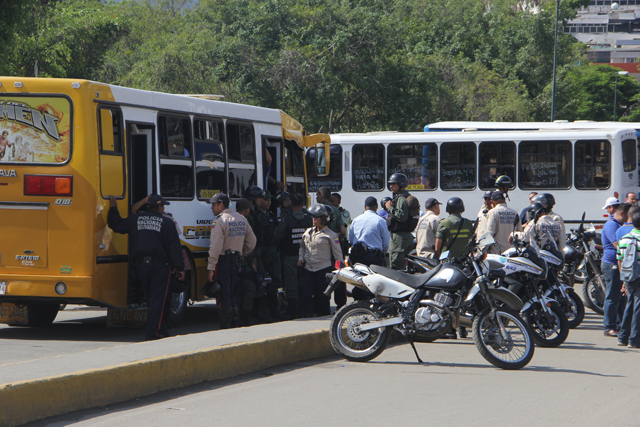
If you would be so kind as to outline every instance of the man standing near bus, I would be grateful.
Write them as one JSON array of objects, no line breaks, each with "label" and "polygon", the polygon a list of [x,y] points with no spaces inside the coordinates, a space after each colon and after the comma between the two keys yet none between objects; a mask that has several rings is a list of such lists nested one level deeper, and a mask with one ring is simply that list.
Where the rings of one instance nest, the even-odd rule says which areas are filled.
[{"label": "man standing near bus", "polygon": [[487,223],[489,211],[492,209],[491,196],[492,191],[488,190],[483,195],[483,205],[478,214],[476,220],[477,224],[475,228],[475,234],[478,238],[487,231]]},{"label": "man standing near bus", "polygon": [[630,192],[626,195],[625,202],[625,203],[629,204],[632,206],[637,206],[638,201],[638,197],[636,193],[634,192]]},{"label": "man standing near bus", "polygon": [[393,193],[394,197],[391,201],[387,201],[386,208],[389,213],[388,223],[391,234],[391,241],[389,247],[389,251],[391,268],[398,270],[404,270],[405,266],[405,257],[411,251],[413,244],[413,235],[411,233],[417,224],[410,230],[410,220],[409,205],[407,199],[411,194],[405,189],[408,184],[408,180],[405,174],[399,173],[393,173],[388,182],[389,189]]},{"label": "man standing near bus", "polygon": [[435,247],[436,233],[441,219],[439,216],[441,203],[434,198],[428,198],[425,204],[426,213],[419,220],[415,231],[416,237],[416,254],[421,257],[433,258],[435,254]]},{"label": "man standing near bus", "polygon": [[518,213],[513,209],[507,207],[502,191],[495,191],[491,193],[492,208],[488,215],[487,224],[487,230],[492,236],[496,242],[498,248],[492,247],[492,253],[501,253],[512,246],[509,242],[509,236],[515,231],[522,231],[522,227]]},{"label": "man standing near bus", "polygon": [[170,336],[167,329],[169,310],[169,281],[172,270],[180,275],[180,280],[184,280],[184,267],[182,250],[174,222],[163,215],[165,205],[170,205],[164,198],[156,194],[148,196],[149,211],[132,213],[128,218],[122,218],[118,211],[116,198],[110,195],[110,208],[108,214],[108,226],[114,231],[121,234],[129,234],[131,238],[131,256],[136,268],[136,273],[148,305],[148,318],[145,336],[146,340],[153,340]]},{"label": "man standing near bus", "polygon": [[220,286],[219,316],[220,328],[225,329],[238,326],[239,315],[236,297],[236,289],[240,281],[240,269],[241,257],[248,254],[254,249],[256,242],[256,237],[244,216],[229,209],[230,200],[225,194],[219,193],[210,199],[211,209],[214,215],[211,232],[208,262],[208,280],[213,281],[215,275]]}]

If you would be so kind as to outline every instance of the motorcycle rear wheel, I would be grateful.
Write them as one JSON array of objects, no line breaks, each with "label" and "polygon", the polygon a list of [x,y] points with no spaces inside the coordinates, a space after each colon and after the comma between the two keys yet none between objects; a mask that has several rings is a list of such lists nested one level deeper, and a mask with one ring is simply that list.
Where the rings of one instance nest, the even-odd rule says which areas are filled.
[{"label": "motorcycle rear wheel", "polygon": [[569,311],[565,310],[565,314],[567,315],[570,329],[574,329],[578,327],[582,322],[584,320],[585,312],[584,304],[582,300],[575,291],[569,290],[567,294],[568,300],[571,306]]},{"label": "motorcycle rear wheel", "polygon": [[598,282],[597,278],[594,276],[590,276],[583,286],[583,290],[584,302],[586,306],[598,314],[603,315],[604,311],[604,300],[605,296],[603,291]]},{"label": "motorcycle rear wheel", "polygon": [[533,356],[535,347],[530,329],[522,319],[514,311],[504,308],[496,308],[496,314],[502,322],[508,335],[506,340],[502,337],[498,322],[492,315],[491,309],[487,308],[475,317],[473,325],[473,337],[476,347],[482,356],[491,364],[501,369],[510,370],[521,369],[529,363]]},{"label": "motorcycle rear wheel", "polygon": [[566,315],[562,309],[557,303],[553,302],[550,306],[551,314],[551,319],[548,319],[539,304],[536,304],[537,307],[528,309],[525,314],[525,320],[531,329],[533,338],[535,344],[541,347],[557,347],[566,341],[569,331],[569,323]]},{"label": "motorcycle rear wheel", "polygon": [[372,360],[383,352],[386,347],[390,331],[389,327],[384,327],[366,331],[359,331],[357,327],[370,321],[379,320],[384,316],[368,301],[358,301],[343,307],[336,313],[331,322],[329,333],[331,343],[335,351],[348,360],[352,361],[361,362]]}]

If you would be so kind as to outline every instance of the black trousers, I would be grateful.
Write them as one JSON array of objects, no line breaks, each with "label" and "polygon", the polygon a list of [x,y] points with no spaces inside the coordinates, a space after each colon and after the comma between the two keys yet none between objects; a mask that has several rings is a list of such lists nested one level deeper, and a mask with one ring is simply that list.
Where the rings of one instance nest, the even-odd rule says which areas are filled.
[{"label": "black trousers", "polygon": [[312,317],[314,314],[320,316],[325,316],[330,314],[330,299],[323,293],[327,285],[326,274],[332,271],[332,266],[324,269],[313,272],[305,269],[299,284],[300,296],[299,307],[300,317]]},{"label": "black trousers", "polygon": [[[350,259],[354,264],[357,263],[363,264],[368,266],[373,265],[377,265],[384,266],[384,256],[382,252],[371,251],[367,251],[358,257],[350,257]],[[374,294],[366,290],[361,289],[355,286],[352,291],[352,295],[355,300],[368,300],[374,297]]]},{"label": "black trousers", "polygon": [[145,338],[150,339],[168,335],[167,327],[170,311],[170,293],[169,288],[170,268],[166,263],[158,262],[153,262],[149,264],[138,264],[136,267],[136,272],[148,305],[148,317]]},{"label": "black trousers", "polygon": [[238,307],[236,297],[237,287],[240,280],[239,275],[239,262],[233,259],[234,255],[220,255],[217,266],[217,280],[221,287],[219,304],[220,308],[226,310]]}]

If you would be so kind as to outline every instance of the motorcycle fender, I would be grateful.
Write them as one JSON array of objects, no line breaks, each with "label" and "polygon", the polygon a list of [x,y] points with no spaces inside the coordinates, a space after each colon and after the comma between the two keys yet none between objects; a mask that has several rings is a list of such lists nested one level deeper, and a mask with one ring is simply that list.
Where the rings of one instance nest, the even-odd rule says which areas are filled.
[{"label": "motorcycle fender", "polygon": [[470,289],[464,302],[466,303],[472,301],[480,290],[480,288],[478,284],[474,284],[472,288]]},{"label": "motorcycle fender", "polygon": [[401,283],[377,274],[373,274],[368,276],[363,276],[362,281],[373,294],[397,299],[406,298],[416,290]]},{"label": "motorcycle fender", "polygon": [[510,308],[514,310],[519,312],[523,308],[524,304],[520,298],[512,292],[507,289],[503,288],[490,288],[489,291],[493,298],[500,301],[504,303]]}]

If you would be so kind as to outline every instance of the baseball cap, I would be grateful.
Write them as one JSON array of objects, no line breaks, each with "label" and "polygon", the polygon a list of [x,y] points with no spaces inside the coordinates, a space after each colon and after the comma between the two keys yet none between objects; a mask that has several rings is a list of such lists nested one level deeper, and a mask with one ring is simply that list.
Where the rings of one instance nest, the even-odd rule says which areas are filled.
[{"label": "baseball cap", "polygon": [[434,198],[428,198],[425,203],[425,208],[430,208],[436,205],[441,205],[441,203]]},{"label": "baseball cap", "polygon": [[228,206],[230,201],[228,197],[228,196],[223,193],[218,193],[213,196],[209,201],[209,203],[217,203],[221,202],[226,206]]},{"label": "baseball cap", "polygon": [[250,203],[247,199],[243,198],[240,198],[236,203],[236,211],[241,211],[252,208]]},{"label": "baseball cap", "polygon": [[170,205],[170,202],[166,201],[162,196],[155,194],[153,194],[149,196],[148,200],[148,204],[153,207],[155,207],[163,205]]},{"label": "baseball cap", "polygon": [[504,194],[500,191],[493,191],[491,194],[491,199],[494,200],[504,200]]},{"label": "baseball cap", "polygon": [[486,198],[491,198],[492,192],[493,191],[489,190],[484,192],[483,199]]},{"label": "baseball cap", "polygon": [[370,196],[366,198],[365,201],[364,205],[368,207],[374,206],[377,205],[377,200],[375,197],[371,196]]},{"label": "baseball cap", "polygon": [[620,201],[615,197],[609,197],[608,199],[607,197],[605,204],[602,208],[602,209],[606,209],[608,207],[618,205],[620,204]]},{"label": "baseball cap", "polygon": [[281,191],[276,197],[276,201],[279,203],[281,203],[288,198],[290,198],[290,194],[286,191]]}]

